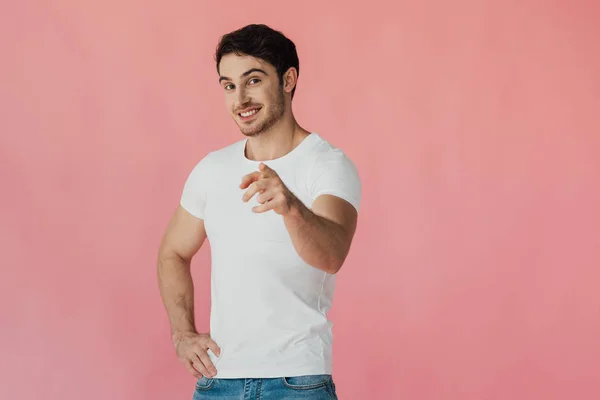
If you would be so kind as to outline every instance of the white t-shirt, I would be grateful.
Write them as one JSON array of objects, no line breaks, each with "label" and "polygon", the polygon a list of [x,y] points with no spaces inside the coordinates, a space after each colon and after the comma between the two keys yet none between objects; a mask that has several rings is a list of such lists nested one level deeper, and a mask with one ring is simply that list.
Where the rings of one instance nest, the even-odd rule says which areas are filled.
[{"label": "white t-shirt", "polygon": [[[271,210],[264,213],[254,213],[251,209],[259,204],[256,195],[246,203],[241,200],[245,191],[239,188],[243,176],[257,170],[260,162],[247,159],[245,155],[246,138],[222,149],[209,153],[194,168],[186,181],[180,203],[192,215],[203,220],[211,250],[211,298],[210,335],[222,350],[219,358],[209,350],[209,355],[217,370],[216,378],[262,378],[332,373],[332,324],[326,315],[332,304],[335,276],[311,266],[301,259],[294,247],[282,217]],[[280,158],[263,162],[276,171],[288,189],[309,208],[319,195],[330,194],[345,199],[358,210],[361,197],[361,184],[355,164],[339,149],[334,147],[316,133],[311,133],[292,151]]]}]

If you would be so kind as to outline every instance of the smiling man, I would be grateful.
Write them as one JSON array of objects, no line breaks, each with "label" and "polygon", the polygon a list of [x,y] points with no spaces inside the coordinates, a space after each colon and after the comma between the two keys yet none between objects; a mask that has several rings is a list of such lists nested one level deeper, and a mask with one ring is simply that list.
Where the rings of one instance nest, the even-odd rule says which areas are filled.
[{"label": "smiling man", "polygon": [[[298,124],[292,112],[292,103],[298,79],[299,63],[295,44],[281,33],[263,25],[250,25],[221,37],[216,53],[216,66],[227,109],[245,138],[226,147],[210,152],[200,159],[187,178],[179,204],[164,234],[158,256],[158,278],[161,295],[170,320],[173,342],[178,357],[196,380],[194,399],[337,399],[332,376],[332,324],[327,317],[333,298],[335,278],[348,254],[357,224],[357,215],[361,198],[361,183],[355,165],[344,153],[315,132],[307,131]],[[210,242],[212,259],[210,333],[198,333],[194,321],[194,295],[189,263],[207,238]]]}]

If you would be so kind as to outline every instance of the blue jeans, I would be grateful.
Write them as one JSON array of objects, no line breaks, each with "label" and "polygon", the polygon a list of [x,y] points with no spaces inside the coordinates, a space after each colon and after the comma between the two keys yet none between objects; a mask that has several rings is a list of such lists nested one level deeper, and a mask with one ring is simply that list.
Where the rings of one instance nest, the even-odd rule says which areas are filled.
[{"label": "blue jeans", "polygon": [[224,400],[299,400],[303,399],[318,400],[337,400],[335,386],[331,375],[309,375],[293,377],[242,379],[209,378],[203,377],[197,381],[194,393],[193,400],[213,399]]}]

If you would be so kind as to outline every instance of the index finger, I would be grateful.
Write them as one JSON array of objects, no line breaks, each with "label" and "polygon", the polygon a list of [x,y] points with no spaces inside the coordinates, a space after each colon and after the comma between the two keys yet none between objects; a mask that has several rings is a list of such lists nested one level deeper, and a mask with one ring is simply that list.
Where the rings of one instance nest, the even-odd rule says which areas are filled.
[{"label": "index finger", "polygon": [[259,171],[255,171],[244,176],[240,185],[240,188],[243,189],[247,188],[251,183],[255,181],[260,179],[261,175]]},{"label": "index finger", "polygon": [[185,360],[184,365],[186,368],[194,377],[199,379],[200,378],[204,375],[199,371],[195,368],[193,362],[189,360]]},{"label": "index finger", "polygon": [[208,342],[208,346],[211,351],[218,357],[220,357],[221,350],[220,348],[215,341],[211,339],[212,340]]},{"label": "index finger", "polygon": [[[205,376],[210,377],[214,376],[217,372],[217,371],[210,358],[207,352],[203,351],[201,352],[197,352],[196,355],[197,357],[201,362],[204,366],[209,375],[205,375]],[[204,375],[204,371],[199,371],[202,372]]]}]

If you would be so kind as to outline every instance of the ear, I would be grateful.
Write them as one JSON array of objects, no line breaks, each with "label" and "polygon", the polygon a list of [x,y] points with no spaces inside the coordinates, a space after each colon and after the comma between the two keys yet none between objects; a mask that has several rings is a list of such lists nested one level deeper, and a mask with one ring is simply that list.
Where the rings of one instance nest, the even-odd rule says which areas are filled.
[{"label": "ear", "polygon": [[283,78],[283,88],[286,93],[291,93],[294,88],[297,84],[298,72],[295,67],[291,67],[284,73]]}]

